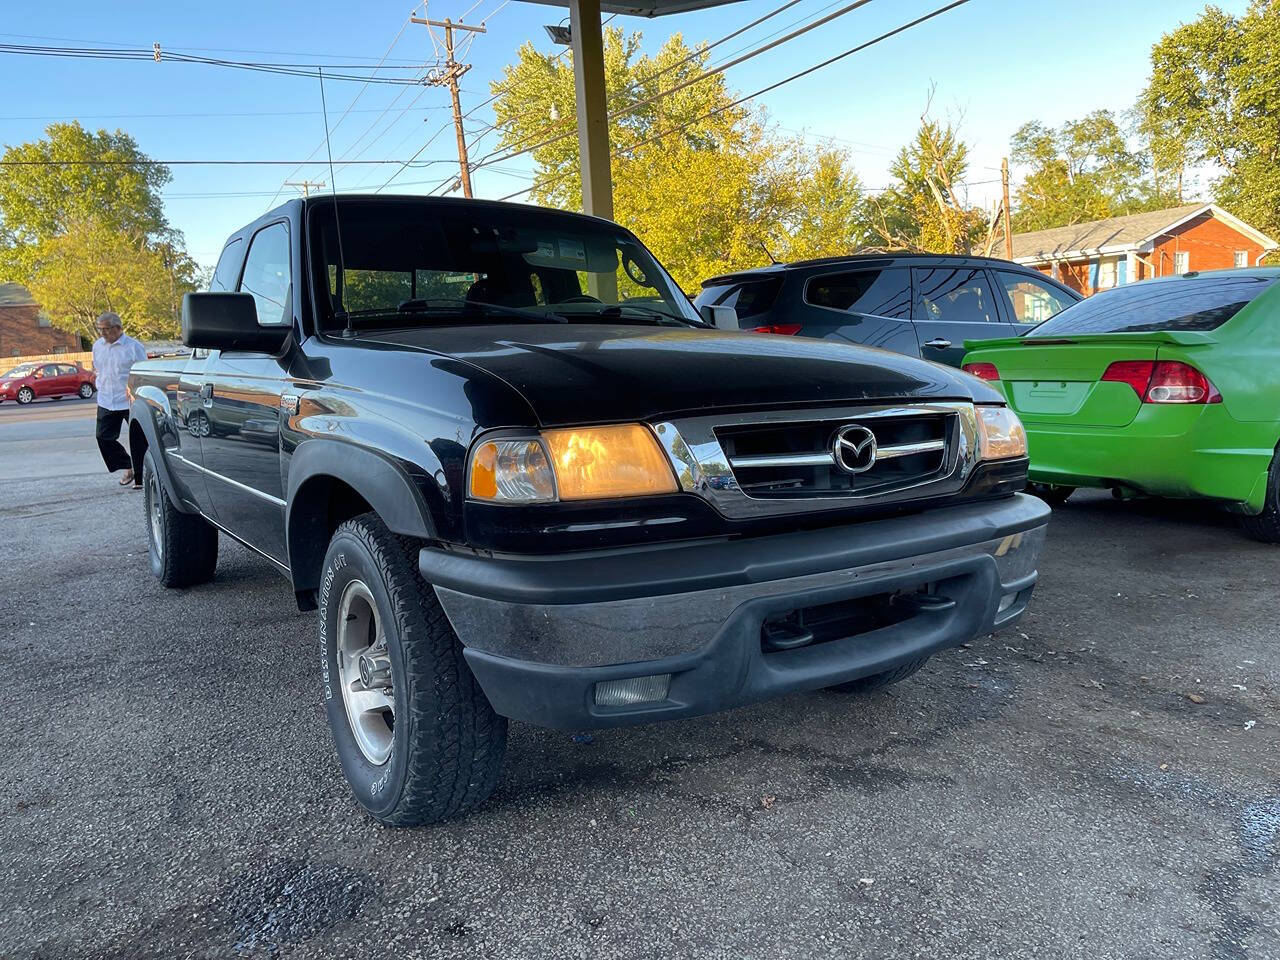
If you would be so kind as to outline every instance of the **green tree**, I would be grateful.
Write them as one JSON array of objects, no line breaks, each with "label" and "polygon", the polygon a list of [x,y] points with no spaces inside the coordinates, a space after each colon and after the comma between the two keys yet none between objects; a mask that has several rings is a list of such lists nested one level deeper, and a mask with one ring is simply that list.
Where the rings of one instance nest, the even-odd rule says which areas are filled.
[{"label": "green tree", "polygon": [[1011,161],[1024,169],[1015,197],[1014,229],[1025,231],[1066,225],[1159,208],[1177,203],[1176,194],[1164,189],[1151,173],[1150,153],[1133,149],[1111,110],[1098,110],[1054,129],[1036,121],[1025,124],[1014,133],[1011,144]]},{"label": "green tree", "polygon": [[167,338],[177,330],[181,296],[195,287],[196,271],[194,262],[179,250],[168,245],[150,245],[119,230],[92,222],[72,222],[58,235],[38,244],[38,259],[26,286],[57,325],[94,339],[93,321],[101,312],[111,310],[124,317],[130,334],[141,339]]},{"label": "green tree", "polygon": [[1157,160],[1178,169],[1209,163],[1224,171],[1213,185],[1214,199],[1248,222],[1273,235],[1280,235],[1280,56],[1280,0],[1254,0],[1243,15],[1236,16],[1210,5],[1197,19],[1166,34],[1152,49],[1152,77],[1139,102],[1142,129],[1151,139]]},{"label": "green tree", "polygon": [[[640,34],[609,28],[604,35],[615,218],[640,236],[687,291],[711,275],[759,265],[770,256],[791,259],[851,252],[865,240],[862,188],[843,151],[777,135],[763,114],[733,103],[722,74],[694,82],[707,68],[707,52],[690,49],[679,35],[672,36],[652,57],[640,53]],[[530,196],[535,202],[571,209],[580,209],[580,176],[572,63],[543,55],[527,43],[493,88],[502,149],[531,148],[538,178]],[[689,83],[672,94],[658,94]]]},{"label": "green tree", "polygon": [[151,164],[128,133],[100,130],[95,134],[74,122],[50,124],[41,140],[7,147],[2,158],[5,163],[0,179],[0,246],[20,253],[67,230],[71,224],[92,221],[127,234],[158,240],[168,231],[159,190],[172,179],[167,167]]},{"label": "green tree", "polygon": [[994,222],[985,217],[982,211],[968,204],[963,192],[964,180],[968,170],[968,148],[961,138],[955,124],[932,119],[926,109],[916,135],[909,144],[901,148],[890,168],[895,184],[873,201],[875,230],[886,247],[943,253],[989,252],[994,236]]},{"label": "green tree", "polygon": [[24,283],[59,326],[92,335],[91,319],[108,308],[122,314],[132,331],[151,338],[176,335],[181,294],[194,287],[198,270],[184,249],[182,236],[166,223],[160,189],[172,178],[167,167],[151,162],[127,133],[100,130],[94,134],[75,122],[50,124],[43,139],[5,148],[0,169],[0,280]]}]

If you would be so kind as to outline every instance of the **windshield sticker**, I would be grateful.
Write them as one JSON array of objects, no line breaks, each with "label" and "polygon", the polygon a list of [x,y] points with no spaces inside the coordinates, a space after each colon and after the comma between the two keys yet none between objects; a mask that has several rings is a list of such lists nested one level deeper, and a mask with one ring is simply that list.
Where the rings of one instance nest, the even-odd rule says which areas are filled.
[{"label": "windshield sticker", "polygon": [[585,246],[582,241],[564,238],[560,238],[558,242],[560,258],[567,261],[573,261],[580,264],[586,264],[586,255]]}]

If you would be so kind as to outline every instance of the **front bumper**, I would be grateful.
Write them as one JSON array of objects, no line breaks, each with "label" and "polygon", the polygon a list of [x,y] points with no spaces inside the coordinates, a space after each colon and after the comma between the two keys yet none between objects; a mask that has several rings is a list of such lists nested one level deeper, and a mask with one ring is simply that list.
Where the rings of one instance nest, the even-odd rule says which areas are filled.
[{"label": "front bumper", "polygon": [[[1049,511],[1038,499],[1019,494],[1002,500],[940,509],[849,526],[760,537],[554,557],[494,558],[424,547],[418,563],[464,645],[464,655],[496,712],[542,726],[576,729],[617,726],[706,714],[796,691],[820,688],[874,674],[1011,623],[1023,613],[1031,594]],[[797,611],[828,610],[844,603],[853,614],[846,633],[790,649],[776,649],[762,639],[766,624]],[[665,699],[610,707],[596,702],[596,685],[607,681],[670,674]],[[924,590],[951,603],[907,604],[907,612],[856,626],[860,601],[879,610]]]}]

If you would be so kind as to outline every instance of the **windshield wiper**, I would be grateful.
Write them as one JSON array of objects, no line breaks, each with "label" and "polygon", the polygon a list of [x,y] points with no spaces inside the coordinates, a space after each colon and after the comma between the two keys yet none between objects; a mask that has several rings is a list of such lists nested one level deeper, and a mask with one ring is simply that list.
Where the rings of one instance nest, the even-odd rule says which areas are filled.
[{"label": "windshield wiper", "polygon": [[558,313],[546,313],[486,302],[448,298],[416,299],[404,301],[395,308],[384,307],[348,312],[348,316],[355,320],[394,317],[402,318],[416,315],[427,316],[433,315],[466,318],[471,316],[490,317],[510,317],[538,323],[566,323],[566,319]]},{"label": "windshield wiper", "polygon": [[684,326],[699,328],[710,328],[710,325],[701,320],[696,320],[647,304],[626,302],[621,304],[605,305],[600,309],[593,311],[594,315],[604,317],[623,317],[623,310],[634,310],[640,312],[642,316],[660,323],[662,319],[672,320]]}]

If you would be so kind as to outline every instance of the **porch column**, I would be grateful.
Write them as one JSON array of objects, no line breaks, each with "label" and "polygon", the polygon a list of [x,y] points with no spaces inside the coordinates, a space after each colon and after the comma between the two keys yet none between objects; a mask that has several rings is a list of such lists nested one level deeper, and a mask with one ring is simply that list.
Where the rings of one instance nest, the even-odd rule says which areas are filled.
[{"label": "porch column", "polygon": [[[570,21],[574,65],[583,209],[585,213],[612,220],[613,211],[608,122],[603,55],[603,45],[600,0],[570,0]],[[603,301],[617,301],[616,275],[588,273],[589,292]]]}]

